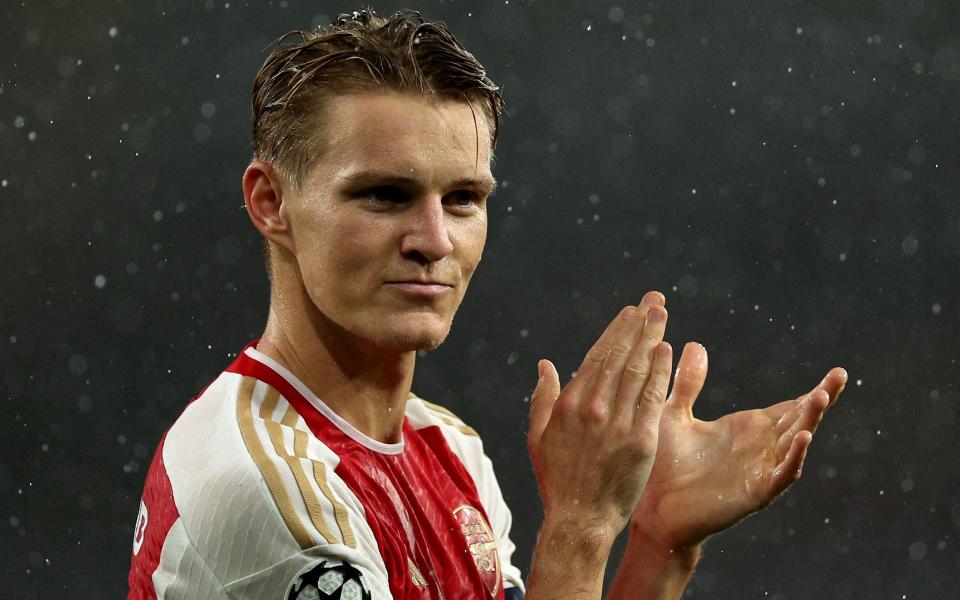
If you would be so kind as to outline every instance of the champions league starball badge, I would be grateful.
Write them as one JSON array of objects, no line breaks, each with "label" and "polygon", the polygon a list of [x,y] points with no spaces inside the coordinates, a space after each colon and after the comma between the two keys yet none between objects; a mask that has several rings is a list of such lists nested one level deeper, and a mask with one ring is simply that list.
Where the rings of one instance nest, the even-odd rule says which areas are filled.
[{"label": "champions league starball badge", "polygon": [[348,564],[330,560],[321,562],[312,566],[307,570],[297,575],[291,583],[285,599],[289,600],[371,600],[371,595],[364,583],[360,571]]}]

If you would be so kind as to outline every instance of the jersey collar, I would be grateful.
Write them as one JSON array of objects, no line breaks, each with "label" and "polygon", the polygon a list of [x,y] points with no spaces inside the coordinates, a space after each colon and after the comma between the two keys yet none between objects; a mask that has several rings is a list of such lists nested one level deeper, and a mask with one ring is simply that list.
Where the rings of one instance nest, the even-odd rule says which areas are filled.
[{"label": "jersey collar", "polygon": [[298,378],[281,364],[256,349],[259,338],[247,344],[232,364],[228,367],[227,371],[253,377],[277,389],[280,393],[309,424],[319,416],[325,418],[344,434],[356,442],[373,451],[382,454],[394,455],[402,453],[404,448],[404,440],[391,444],[380,442],[364,434],[336,413],[327,405]]}]

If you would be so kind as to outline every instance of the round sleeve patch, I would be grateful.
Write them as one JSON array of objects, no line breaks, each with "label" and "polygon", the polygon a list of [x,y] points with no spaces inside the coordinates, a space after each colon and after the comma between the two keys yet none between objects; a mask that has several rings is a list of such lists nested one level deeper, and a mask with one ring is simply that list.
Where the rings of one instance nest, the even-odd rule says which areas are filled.
[{"label": "round sleeve patch", "polygon": [[361,572],[349,564],[333,560],[326,560],[310,566],[295,577],[288,588],[287,600],[371,600],[371,595],[363,581]]}]

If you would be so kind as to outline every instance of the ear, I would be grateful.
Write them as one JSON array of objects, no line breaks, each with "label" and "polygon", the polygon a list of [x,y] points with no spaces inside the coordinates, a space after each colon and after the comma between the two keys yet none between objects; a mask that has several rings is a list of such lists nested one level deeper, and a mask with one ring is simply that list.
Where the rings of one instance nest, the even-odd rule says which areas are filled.
[{"label": "ear", "polygon": [[283,206],[284,187],[281,177],[269,163],[254,159],[248,166],[243,174],[242,183],[246,210],[253,224],[265,239],[294,253],[292,234],[288,221],[289,207]]}]

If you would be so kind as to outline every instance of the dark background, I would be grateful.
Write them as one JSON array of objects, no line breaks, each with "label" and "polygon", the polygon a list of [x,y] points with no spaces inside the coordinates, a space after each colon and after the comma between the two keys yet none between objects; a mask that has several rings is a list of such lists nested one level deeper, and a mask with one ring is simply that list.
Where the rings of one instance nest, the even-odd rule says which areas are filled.
[{"label": "dark background", "polygon": [[[494,171],[502,186],[492,201],[488,250],[447,343],[418,364],[415,392],[452,408],[482,433],[515,516],[516,560],[526,571],[540,516],[523,436],[537,358],[550,357],[568,375],[611,316],[652,288],[666,292],[671,315],[667,338],[677,347],[694,338],[711,350],[711,373],[696,410],[702,419],[778,401],[810,389],[831,366],[843,365],[852,377],[846,393],[819,430],[801,482],[771,508],[712,540],[687,595],[695,599],[960,598],[960,461],[957,450],[960,235],[958,144],[960,5],[953,0],[882,0],[875,2],[555,2],[524,0],[468,3],[461,0],[374,4],[382,14],[407,5],[447,24],[504,88],[507,108]],[[7,598],[122,598],[140,490],[154,447],[185,404],[262,330],[269,296],[257,235],[242,207],[240,175],[249,157],[249,89],[269,43],[283,31],[320,25],[359,5],[325,2],[55,2],[5,2],[0,24],[0,199],[4,265],[0,272],[0,345],[3,409],[0,433],[0,596]]]}]

